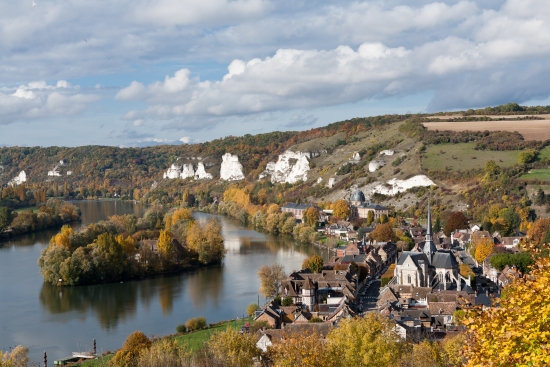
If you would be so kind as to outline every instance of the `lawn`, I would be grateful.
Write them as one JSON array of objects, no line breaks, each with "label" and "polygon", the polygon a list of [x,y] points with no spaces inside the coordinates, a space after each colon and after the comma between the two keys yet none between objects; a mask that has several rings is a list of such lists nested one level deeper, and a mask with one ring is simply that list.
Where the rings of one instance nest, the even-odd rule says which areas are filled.
[{"label": "lawn", "polygon": [[498,166],[511,166],[517,163],[519,151],[486,151],[474,150],[475,142],[470,143],[446,144],[433,145],[427,148],[422,160],[422,168],[429,170],[441,170],[447,168],[454,170],[464,170],[484,168],[485,163],[490,160],[494,160]]},{"label": "lawn", "polygon": [[537,156],[539,160],[546,158],[550,159],[550,146],[546,146],[548,147],[545,147],[539,151],[538,156]]},{"label": "lawn", "polygon": [[33,207],[28,207],[20,208],[16,209],[15,212],[20,213],[25,211],[29,211],[27,210],[32,209],[34,213],[37,213],[39,208],[36,206],[31,206]]},{"label": "lawn", "polygon": [[208,329],[190,333],[176,336],[176,340],[180,342],[186,342],[192,351],[199,349],[205,342],[209,340],[211,335],[216,332],[225,330],[229,327],[230,328],[238,329],[243,326],[244,323],[252,324],[253,318],[245,318],[243,323],[243,319],[227,322]]},{"label": "lawn", "polygon": [[[243,319],[223,323],[208,329],[176,336],[176,340],[181,343],[186,342],[190,349],[194,351],[198,349],[207,341],[214,332],[223,331],[228,328],[239,329],[246,323],[253,324],[253,318],[245,318],[243,323]],[[113,353],[97,359],[71,365],[75,367],[102,367],[107,366],[107,362],[115,355]]]},{"label": "lawn", "polygon": [[533,180],[537,179],[543,181],[550,181],[550,169],[532,169],[526,174],[521,176],[520,179],[529,180]]}]

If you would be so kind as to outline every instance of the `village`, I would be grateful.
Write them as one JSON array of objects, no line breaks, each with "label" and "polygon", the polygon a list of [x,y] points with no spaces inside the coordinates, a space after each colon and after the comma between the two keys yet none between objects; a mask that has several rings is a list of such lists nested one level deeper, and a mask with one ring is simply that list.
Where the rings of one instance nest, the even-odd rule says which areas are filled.
[{"label": "village", "polygon": [[[479,224],[471,224],[469,228],[452,231],[449,237],[442,231],[434,232],[430,207],[426,208],[427,221],[425,226],[404,221],[392,230],[404,232],[415,243],[409,251],[391,241],[375,241],[370,235],[380,223],[380,218],[387,219],[390,209],[380,204],[366,202],[362,191],[356,190],[351,196],[349,202],[353,218],[374,218],[370,227],[356,229],[350,221],[340,221],[330,224],[331,211],[319,209],[320,233],[340,244],[332,248],[320,243],[316,244],[330,252],[330,260],[315,272],[308,268],[293,272],[281,282],[278,295],[256,311],[254,320],[267,326],[257,333],[257,347],[265,351],[289,331],[316,332],[323,337],[342,320],[364,316],[372,311],[395,321],[395,330],[402,339],[413,340],[438,340],[465,330],[460,321],[466,310],[479,306],[485,308],[492,307],[494,301],[500,298],[502,287],[521,275],[517,268],[506,266],[501,272],[491,265],[489,255],[481,264],[468,252],[472,244],[481,239],[489,239],[494,245],[497,253],[518,253],[520,243],[525,234],[519,233],[512,237],[504,237],[497,232],[491,233],[482,230]],[[281,208],[283,212],[291,212],[297,221],[301,221],[305,210],[316,205],[288,203]]]}]

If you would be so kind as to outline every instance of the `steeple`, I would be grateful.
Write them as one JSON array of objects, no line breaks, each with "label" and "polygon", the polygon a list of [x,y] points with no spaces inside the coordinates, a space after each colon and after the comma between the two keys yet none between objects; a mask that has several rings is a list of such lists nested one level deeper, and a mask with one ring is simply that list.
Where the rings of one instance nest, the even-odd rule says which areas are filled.
[{"label": "steeple", "polygon": [[425,243],[423,249],[423,253],[425,253],[431,265],[431,263],[433,255],[437,250],[433,241],[432,232],[431,214],[430,203],[428,203],[427,227],[426,238]]}]

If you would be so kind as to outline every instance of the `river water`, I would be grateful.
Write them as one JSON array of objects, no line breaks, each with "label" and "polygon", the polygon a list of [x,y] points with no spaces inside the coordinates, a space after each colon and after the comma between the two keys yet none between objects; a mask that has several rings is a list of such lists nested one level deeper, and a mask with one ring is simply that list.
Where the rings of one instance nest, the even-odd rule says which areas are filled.
[{"label": "river water", "polygon": [[[299,246],[292,239],[268,235],[244,228],[231,219],[216,216],[221,221],[227,255],[222,265],[169,276],[159,276],[149,279],[101,285],[60,288],[44,283],[37,264],[40,251],[48,245],[49,240],[58,230],[45,231],[15,238],[0,243],[0,350],[6,350],[19,344],[29,347],[31,360],[35,362],[41,361],[44,350],[48,355],[49,365],[53,365],[53,361],[70,355],[74,351],[90,350],[95,337],[99,353],[120,348],[126,337],[137,329],[149,335],[162,335],[174,333],[177,325],[192,317],[205,316],[209,323],[241,317],[248,304],[258,301],[259,282],[256,272],[261,265],[279,263],[283,264],[287,272],[300,269],[303,259],[320,252],[314,246]],[[127,202],[109,201],[74,202],[82,211],[82,222],[72,224],[77,227],[108,218],[111,214],[133,214],[140,217],[146,209],[142,205]],[[205,220],[214,216],[197,212],[197,220]],[[260,295],[261,304],[266,300]]]}]

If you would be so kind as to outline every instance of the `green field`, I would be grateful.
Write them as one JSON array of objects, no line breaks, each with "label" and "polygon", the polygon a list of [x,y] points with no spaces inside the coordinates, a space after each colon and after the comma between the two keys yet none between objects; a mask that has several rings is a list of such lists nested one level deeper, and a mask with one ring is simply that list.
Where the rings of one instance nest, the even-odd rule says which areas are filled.
[{"label": "green field", "polygon": [[[176,336],[176,340],[181,343],[186,343],[191,350],[197,350],[207,341],[208,341],[213,333],[226,330],[228,328],[239,329],[245,323],[253,324],[253,318],[245,318],[243,322],[243,319],[227,322],[208,329]],[[100,367],[107,366],[107,362],[115,355],[113,353],[95,360],[83,362],[79,364],[75,364],[72,366],[89,367]]]},{"label": "green field", "polygon": [[544,158],[546,158],[550,159],[550,146],[547,146],[540,150],[538,154],[538,159],[540,160]]},{"label": "green field", "polygon": [[31,206],[33,207],[28,207],[20,208],[16,209],[15,212],[20,213],[25,211],[29,211],[27,210],[32,209],[34,213],[37,213],[39,208],[35,206]]},{"label": "green field", "polygon": [[531,180],[537,179],[543,181],[550,181],[550,169],[533,169],[528,173],[520,177],[520,179]]},{"label": "green field", "polygon": [[483,168],[486,162],[490,160],[494,161],[500,166],[511,166],[517,163],[519,151],[486,151],[474,150],[475,142],[469,143],[445,144],[432,145],[427,148],[422,160],[422,168],[429,170],[441,170],[447,168],[453,170],[461,170],[478,169]]}]

